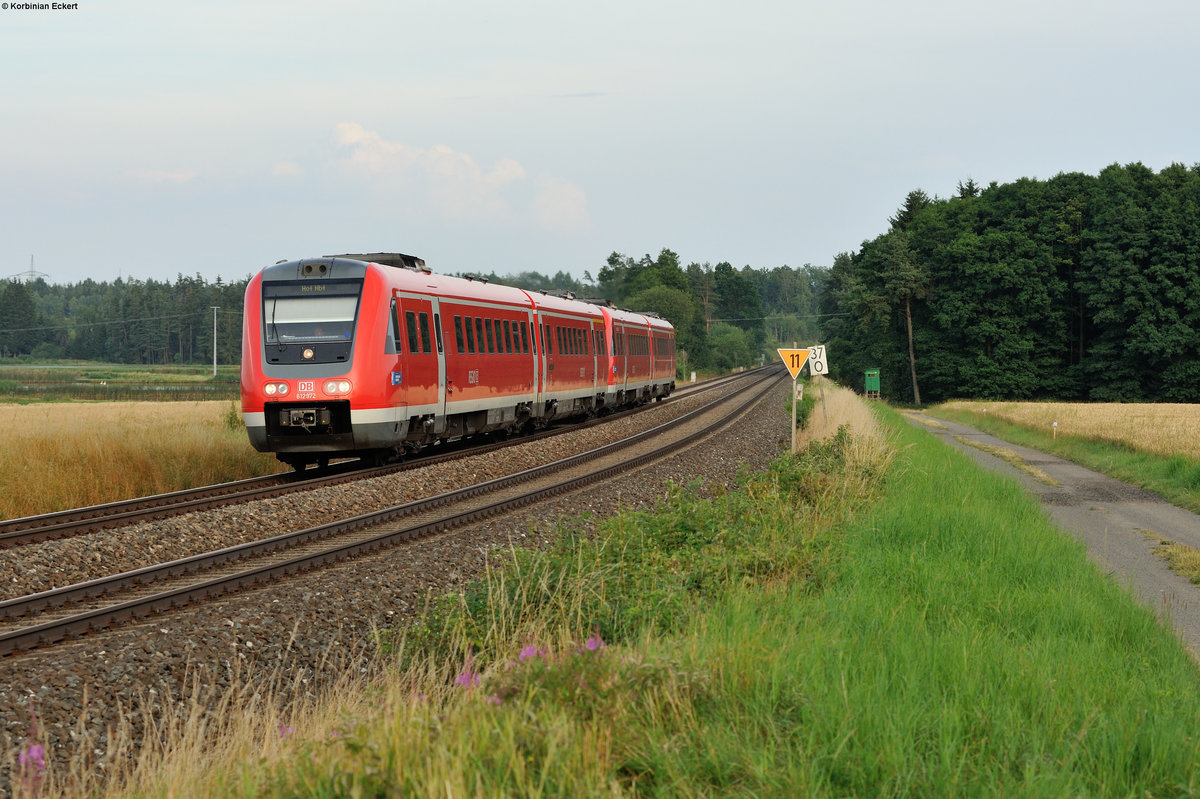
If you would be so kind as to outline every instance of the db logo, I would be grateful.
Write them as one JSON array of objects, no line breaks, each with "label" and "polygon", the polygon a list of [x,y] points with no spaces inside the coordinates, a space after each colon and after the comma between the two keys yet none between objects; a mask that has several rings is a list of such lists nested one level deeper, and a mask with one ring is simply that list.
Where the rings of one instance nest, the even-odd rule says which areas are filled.
[{"label": "db logo", "polygon": [[299,381],[297,386],[298,392],[315,392],[315,381]]}]

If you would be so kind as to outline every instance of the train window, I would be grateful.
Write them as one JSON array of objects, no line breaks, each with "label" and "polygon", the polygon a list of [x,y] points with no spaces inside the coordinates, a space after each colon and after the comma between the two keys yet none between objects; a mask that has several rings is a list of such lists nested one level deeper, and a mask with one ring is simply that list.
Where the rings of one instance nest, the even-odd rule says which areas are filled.
[{"label": "train window", "polygon": [[454,319],[455,334],[457,350],[458,354],[463,354],[466,350],[461,316],[455,314]]},{"label": "train window", "polygon": [[409,353],[415,353],[419,352],[417,337],[417,331],[415,313],[412,311],[406,311],[406,323],[409,345]]},{"label": "train window", "polygon": [[318,297],[307,293],[314,287],[297,285],[290,283],[264,283],[262,287],[263,334],[265,342],[283,344],[300,341],[333,342],[350,342],[353,337],[362,285],[362,280],[334,280],[322,283],[322,292]]},{"label": "train window", "polygon": [[429,326],[429,315],[425,312],[421,312],[419,316],[419,324],[422,350],[423,354],[432,352],[431,341]]},{"label": "train window", "polygon": [[474,328],[471,317],[467,317],[465,327],[467,351],[470,355],[475,353],[475,339]]},{"label": "train window", "polygon": [[504,354],[503,333],[500,319],[492,319],[491,322],[494,329],[494,332],[496,344],[496,350],[497,354]]},{"label": "train window", "polygon": [[483,324],[483,320],[480,318],[474,318],[474,325],[476,333],[477,348],[477,352],[482,355],[485,351],[485,340]]},{"label": "train window", "polygon": [[503,330],[506,352],[510,354],[513,352],[513,345],[511,327],[509,320],[503,320]]},{"label": "train window", "polygon": [[557,350],[560,355],[564,354],[563,339],[563,332],[561,326],[555,326],[555,335],[557,342]]},{"label": "train window", "polygon": [[487,352],[491,354],[495,354],[495,343],[493,331],[493,328],[489,319],[483,319],[483,328],[486,333],[487,345]]},{"label": "train window", "polygon": [[403,352],[397,304],[395,299],[393,298],[390,305],[389,331],[392,337],[395,351],[398,353]]},{"label": "train window", "polygon": [[553,339],[550,333],[550,327],[548,323],[545,323],[542,328],[543,332],[544,354],[549,355],[553,355],[554,350],[553,345]]},{"label": "train window", "polygon": [[577,338],[579,346],[579,354],[584,355],[589,354],[587,343],[586,331],[579,329],[577,332]]},{"label": "train window", "polygon": [[521,320],[520,325],[520,335],[523,351],[527,354],[531,352],[529,334],[527,322]]}]

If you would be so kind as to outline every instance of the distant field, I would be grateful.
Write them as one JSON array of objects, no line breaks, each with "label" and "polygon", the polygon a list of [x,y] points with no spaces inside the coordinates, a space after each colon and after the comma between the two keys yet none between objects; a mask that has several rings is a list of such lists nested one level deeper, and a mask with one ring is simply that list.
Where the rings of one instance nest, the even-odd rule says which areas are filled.
[{"label": "distant field", "polygon": [[7,430],[0,440],[0,456],[7,467],[0,471],[0,518],[13,518],[199,486],[281,471],[283,467],[272,457],[252,450],[233,401],[217,401],[0,404]]},{"label": "distant field", "polygon": [[1135,449],[1169,457],[1175,455],[1200,460],[1200,405],[1164,403],[1153,404],[955,401],[936,406],[947,410],[981,413],[1021,426],[1053,433],[1057,421],[1057,437],[1080,437],[1121,444]]},{"label": "distant field", "polygon": [[231,399],[238,395],[238,365],[219,365],[214,379],[211,365],[161,366],[130,365],[88,362],[56,362],[43,364],[20,361],[0,362],[0,402],[28,402],[86,400],[184,400]]}]

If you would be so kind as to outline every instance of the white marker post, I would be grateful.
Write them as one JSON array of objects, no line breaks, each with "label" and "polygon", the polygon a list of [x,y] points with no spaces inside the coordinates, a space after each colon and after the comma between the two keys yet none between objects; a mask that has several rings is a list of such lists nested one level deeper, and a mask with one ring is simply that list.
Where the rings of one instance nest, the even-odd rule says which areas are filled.
[{"label": "white marker post", "polygon": [[797,405],[799,393],[798,375],[810,356],[810,349],[781,349],[777,350],[793,379],[792,393],[791,434],[791,453],[796,453],[796,438],[797,422],[796,418],[798,409]]},{"label": "white marker post", "polygon": [[828,363],[825,349],[825,345],[814,345],[811,349],[808,364],[813,381],[820,388],[820,400],[824,422],[828,424],[827,409],[825,405],[822,376],[828,373]]}]

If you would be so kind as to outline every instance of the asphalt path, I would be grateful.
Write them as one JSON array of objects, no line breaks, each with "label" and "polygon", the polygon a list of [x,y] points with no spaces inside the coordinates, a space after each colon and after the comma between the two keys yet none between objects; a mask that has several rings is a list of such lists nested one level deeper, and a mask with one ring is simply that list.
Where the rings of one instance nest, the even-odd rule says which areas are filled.
[{"label": "asphalt path", "polygon": [[[1176,629],[1179,636],[1195,657],[1200,660],[1200,588],[1171,571],[1163,558],[1152,551],[1164,540],[1200,549],[1200,515],[1173,505],[1159,495],[1042,452],[1013,444],[964,425],[915,413],[925,430],[965,453],[987,468],[1014,478],[1041,502],[1055,524],[1085,544],[1090,558]],[[1006,450],[1059,483],[1051,486],[1002,459],[971,444]]]}]

